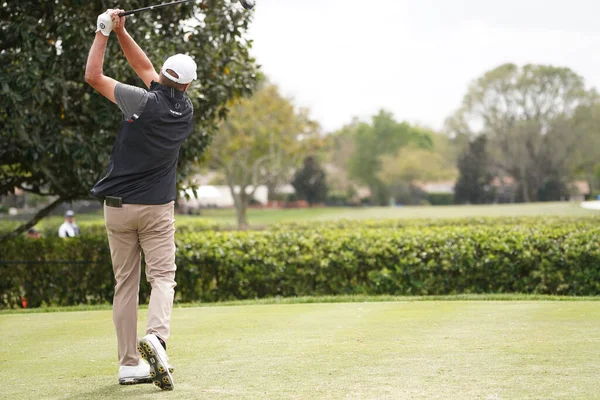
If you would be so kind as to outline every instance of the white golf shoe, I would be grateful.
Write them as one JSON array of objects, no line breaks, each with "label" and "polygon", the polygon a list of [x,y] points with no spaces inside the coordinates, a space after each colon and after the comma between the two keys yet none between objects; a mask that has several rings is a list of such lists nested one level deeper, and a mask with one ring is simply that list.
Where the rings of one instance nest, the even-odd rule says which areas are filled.
[{"label": "white golf shoe", "polygon": [[119,384],[124,385],[128,385],[144,383],[150,383],[152,382],[150,374],[150,367],[148,363],[142,361],[136,366],[120,366],[119,370],[118,375]]},{"label": "white golf shoe", "polygon": [[[166,358],[167,367],[170,373],[173,374],[175,370],[175,367],[169,364],[169,358],[165,351],[164,357]],[[138,351],[143,359],[145,359],[145,356],[143,352],[142,351],[141,345],[138,345]]]},{"label": "white golf shoe", "polygon": [[174,384],[170,369],[166,352],[164,348],[160,343],[157,337],[153,334],[149,334],[142,338],[139,342],[138,350],[143,358],[147,361],[150,367],[149,373],[153,384],[163,390],[173,390]]}]

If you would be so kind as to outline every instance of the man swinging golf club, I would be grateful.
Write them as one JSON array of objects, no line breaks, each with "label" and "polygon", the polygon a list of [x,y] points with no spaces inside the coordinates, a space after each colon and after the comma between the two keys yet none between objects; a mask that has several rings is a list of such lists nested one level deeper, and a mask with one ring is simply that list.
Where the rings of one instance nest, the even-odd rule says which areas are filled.
[{"label": "man swinging golf club", "polygon": [[[153,383],[164,390],[173,390],[174,384],[166,352],[166,343],[169,337],[175,283],[174,202],[176,195],[176,168],[180,146],[193,130],[193,106],[185,93],[191,82],[197,78],[195,61],[187,55],[177,54],[167,59],[158,75],[149,59],[125,29],[125,18],[117,15],[124,10],[108,10],[98,17],[96,35],[87,60],[85,79],[98,92],[118,105],[124,115],[104,177],[97,182],[91,191],[93,195],[104,200],[104,212],[116,284],[113,302],[113,319],[117,335],[120,366],[118,376],[119,384]],[[149,90],[123,84],[103,74],[104,54],[111,31],[115,32],[122,49],[130,65]],[[144,251],[147,280],[152,284],[146,335],[138,342],[137,334],[138,300],[141,269],[140,253]],[[140,355],[149,362],[140,361]]]}]

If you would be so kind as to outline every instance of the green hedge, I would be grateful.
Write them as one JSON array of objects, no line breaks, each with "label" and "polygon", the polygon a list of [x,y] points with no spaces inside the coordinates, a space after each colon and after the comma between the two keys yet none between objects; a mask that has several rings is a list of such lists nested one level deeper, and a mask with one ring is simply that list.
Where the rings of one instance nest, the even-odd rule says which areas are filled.
[{"label": "green hedge", "polygon": [[395,230],[391,229],[306,232],[281,232],[265,234],[233,234],[224,236],[219,234],[191,235],[181,242],[182,258],[190,261],[194,268],[185,270],[180,276],[198,284],[195,300],[219,300],[233,298],[250,298],[280,295],[284,296],[356,294],[433,295],[467,293],[526,293],[588,295],[600,294],[600,229],[565,226],[560,228],[482,227],[468,227]]},{"label": "green hedge", "polygon": [[488,226],[510,226],[533,227],[559,227],[567,225],[574,228],[595,227],[600,226],[600,215],[590,215],[592,216],[577,217],[537,216],[515,217],[485,217],[439,218],[398,219],[359,220],[343,219],[324,221],[288,222],[271,225],[267,229],[275,231],[329,229],[353,229],[357,228],[366,229],[403,229],[413,227],[465,227]]},{"label": "green hedge", "polygon": [[[202,218],[190,218],[186,216],[182,218],[180,215],[176,215],[177,226],[180,233],[187,232],[194,232],[213,230],[217,231],[231,229],[229,227],[214,221]],[[92,220],[77,221],[81,234],[85,236],[106,235],[105,223],[103,217],[98,217],[98,219]],[[36,228],[46,237],[58,236],[58,227],[62,224],[62,220],[55,220],[50,223],[44,219]],[[26,221],[0,220],[0,235],[7,233],[15,229]],[[180,218],[184,220],[181,224],[179,221]]]},{"label": "green hedge", "polygon": [[[282,296],[353,294],[434,295],[468,293],[526,293],[580,295],[600,295],[600,227],[597,219],[557,219],[552,223],[547,222],[513,225],[484,223],[477,225],[418,226],[395,228],[375,228],[356,223],[349,229],[326,228],[251,232],[203,232],[181,233],[177,235],[177,301],[214,301]],[[3,307],[17,307],[24,294],[32,307],[44,304],[65,305],[86,303],[91,304],[110,302],[114,286],[106,234],[70,239],[47,238],[36,240],[19,239],[0,245],[1,260],[36,262],[32,263],[1,264],[0,298]],[[145,281],[141,291],[142,302],[147,302],[148,288]],[[67,260],[79,263],[47,263]]]},{"label": "green hedge", "polygon": [[[349,219],[342,219],[327,221],[285,222],[270,225],[265,228],[274,231],[328,229],[352,229],[357,228],[374,229],[389,228],[402,229],[408,227],[446,227],[490,225],[499,226],[511,226],[515,225],[526,226],[560,226],[564,224],[579,226],[600,226],[600,214],[581,217],[527,216],[521,217],[482,217],[399,219],[355,220]],[[193,232],[218,231],[229,231],[235,228],[202,218],[180,218],[176,216],[177,231],[179,236]],[[78,223],[82,236],[99,236],[106,235],[103,218],[92,221],[83,221]],[[43,225],[41,229],[43,237],[50,237],[57,236],[59,225],[51,226]],[[0,233],[7,232],[17,227],[19,223],[15,221],[0,221]]]},{"label": "green hedge", "polygon": [[65,305],[93,303],[105,303],[112,295],[113,291],[112,273],[110,261],[110,253],[107,249],[106,232],[102,235],[88,236],[75,239],[61,239],[54,236],[36,240],[21,238],[0,245],[0,273],[2,277],[0,285],[0,305],[12,307],[20,304],[21,297],[26,296],[29,307],[35,307],[45,304]]}]

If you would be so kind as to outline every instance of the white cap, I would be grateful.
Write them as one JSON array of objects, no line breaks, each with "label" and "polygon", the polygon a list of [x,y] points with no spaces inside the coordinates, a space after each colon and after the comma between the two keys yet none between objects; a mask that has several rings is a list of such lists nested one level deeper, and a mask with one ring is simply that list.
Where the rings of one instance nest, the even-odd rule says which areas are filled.
[{"label": "white cap", "polygon": [[[187,84],[198,78],[197,77],[197,66],[194,60],[187,55],[181,54],[177,54],[168,58],[165,62],[161,70],[162,74],[170,80],[180,84]],[[175,77],[167,72],[167,70],[171,70],[177,74],[178,78]]]}]

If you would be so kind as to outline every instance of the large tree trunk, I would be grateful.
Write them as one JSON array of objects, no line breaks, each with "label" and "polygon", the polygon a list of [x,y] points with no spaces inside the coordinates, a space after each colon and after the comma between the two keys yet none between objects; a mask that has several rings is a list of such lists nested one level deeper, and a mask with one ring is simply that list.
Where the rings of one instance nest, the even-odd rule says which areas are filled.
[{"label": "large tree trunk", "polygon": [[278,186],[276,183],[271,182],[267,182],[266,187],[267,185],[267,200],[270,201],[273,199],[276,193],[276,190]]},{"label": "large tree trunk", "polygon": [[[378,205],[378,193],[377,186],[372,184],[371,183],[368,187],[371,193],[370,194],[370,204],[371,206],[375,206]],[[363,200],[361,199],[360,199],[361,201]]]},{"label": "large tree trunk", "polygon": [[523,179],[521,183],[523,199],[523,202],[528,203],[530,202],[529,190],[528,185],[526,177],[525,179]]},{"label": "large tree trunk", "polygon": [[242,229],[243,230],[248,228],[247,210],[249,197],[246,193],[246,187],[244,186],[240,187],[240,193],[235,193],[235,189],[233,185],[229,184],[230,191],[232,196],[234,200],[234,204],[236,209],[236,213],[238,229]]},{"label": "large tree trunk", "polygon": [[520,186],[522,193],[522,199],[524,203],[529,203],[531,200],[530,196],[529,183],[529,177],[527,171],[523,166],[519,170],[519,175],[517,179],[517,180],[520,184]]},{"label": "large tree trunk", "polygon": [[587,180],[589,187],[589,199],[591,200],[595,200],[594,195],[597,192],[596,179],[593,173],[590,173],[587,178]]},{"label": "large tree trunk", "polygon": [[239,203],[237,207],[236,206],[237,211],[238,229],[247,229],[249,224],[248,223],[247,212],[249,196],[246,193],[246,187],[240,189],[239,198]]}]

